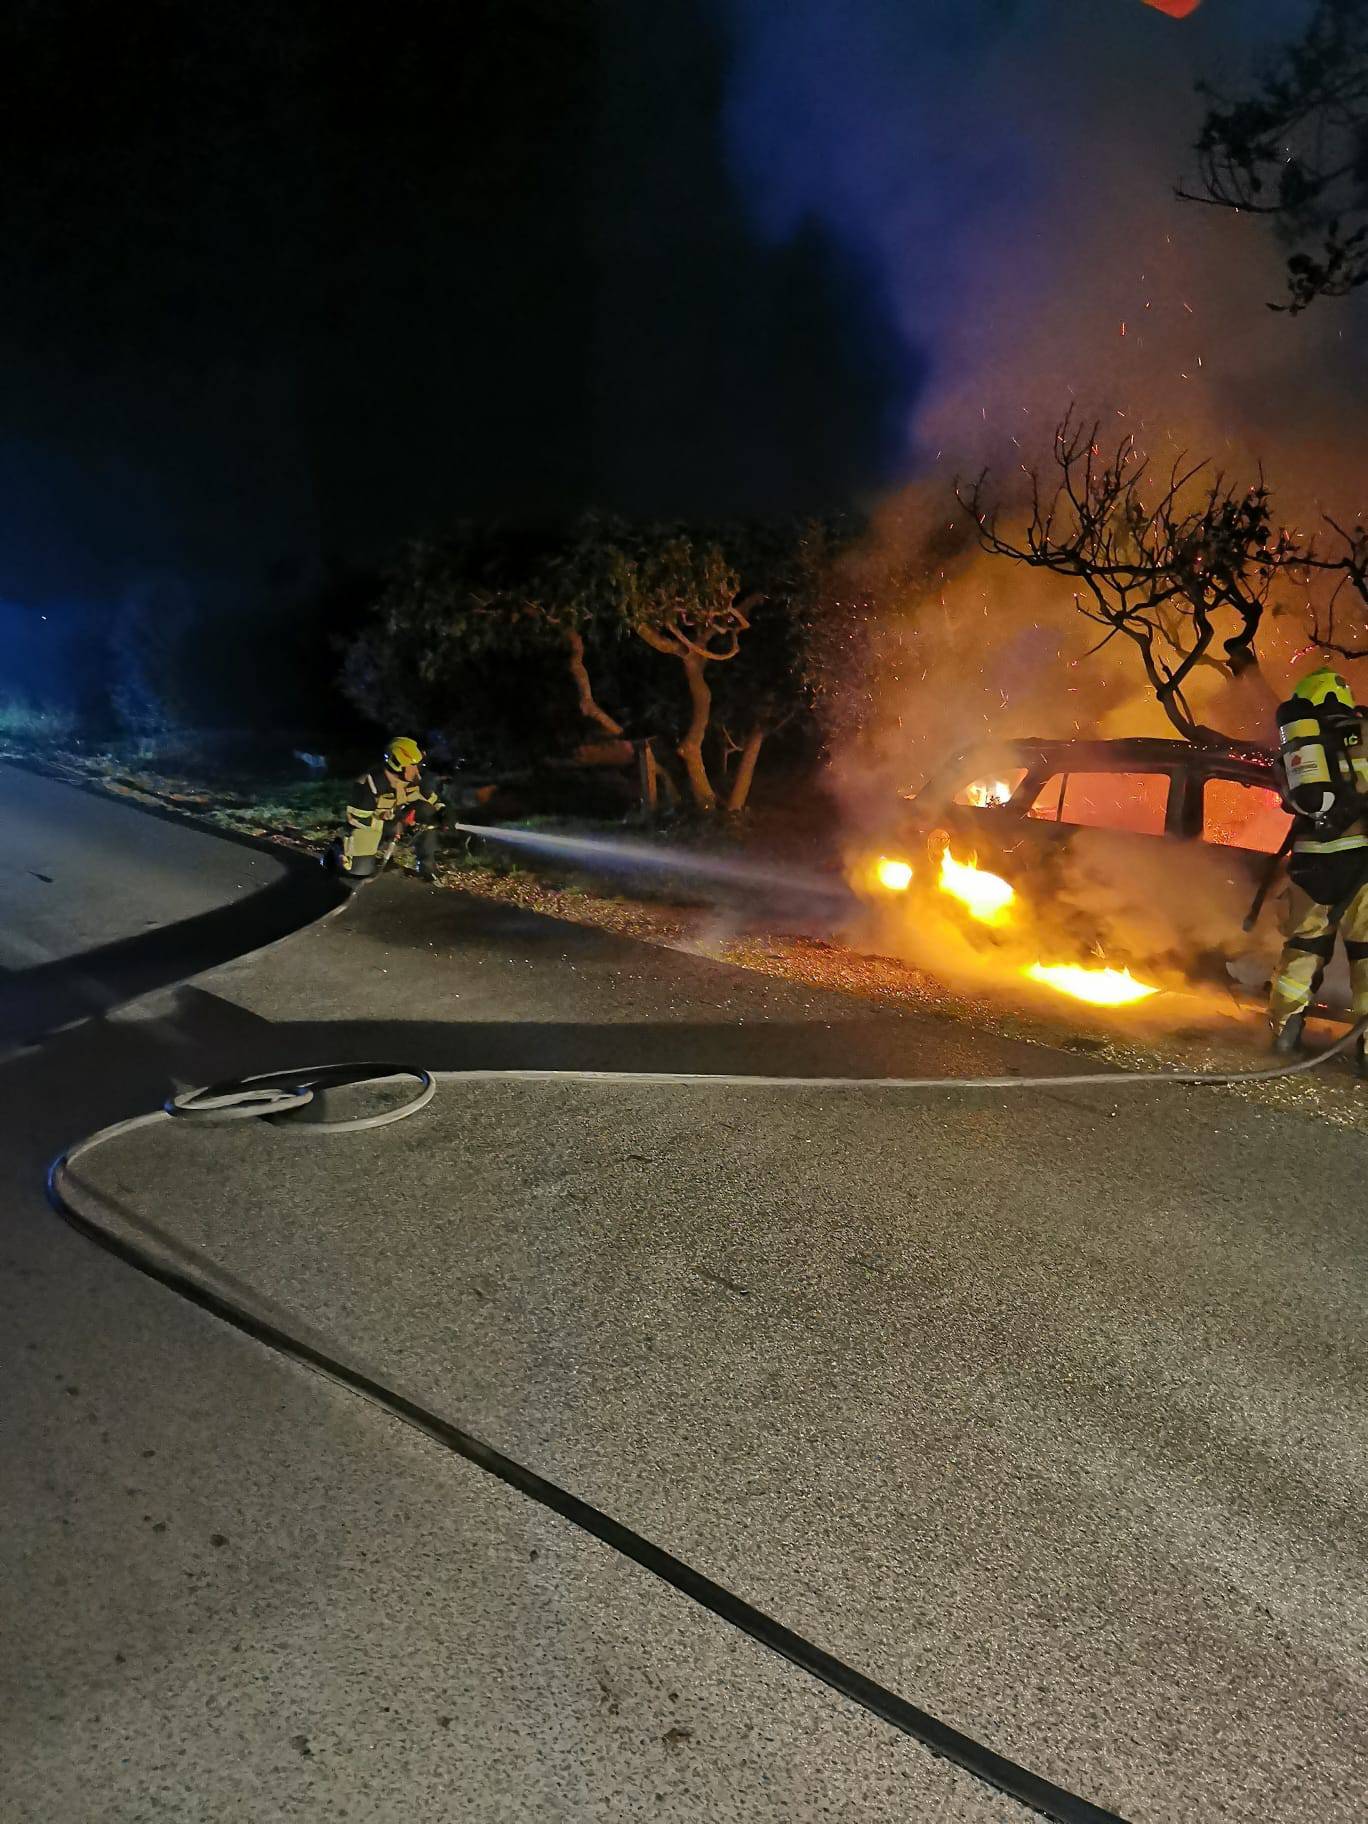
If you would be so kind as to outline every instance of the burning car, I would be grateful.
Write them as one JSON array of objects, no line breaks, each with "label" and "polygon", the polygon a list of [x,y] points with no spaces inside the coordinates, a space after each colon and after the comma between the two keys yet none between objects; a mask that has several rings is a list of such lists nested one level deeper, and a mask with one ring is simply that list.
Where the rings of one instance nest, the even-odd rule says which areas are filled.
[{"label": "burning car", "polygon": [[[888,827],[884,851],[859,871],[865,896],[951,916],[981,949],[998,949],[1022,974],[1080,998],[1113,1005],[1139,1000],[1161,987],[1206,980],[1260,990],[1278,948],[1276,904],[1266,905],[1251,935],[1241,928],[1256,893],[1286,835],[1289,820],[1274,783],[1272,753],[1261,749],[1208,749],[1164,739],[1061,741],[1031,739],[981,744],[963,750],[912,794]],[[1332,974],[1323,999],[1333,1009],[1342,997]]]}]

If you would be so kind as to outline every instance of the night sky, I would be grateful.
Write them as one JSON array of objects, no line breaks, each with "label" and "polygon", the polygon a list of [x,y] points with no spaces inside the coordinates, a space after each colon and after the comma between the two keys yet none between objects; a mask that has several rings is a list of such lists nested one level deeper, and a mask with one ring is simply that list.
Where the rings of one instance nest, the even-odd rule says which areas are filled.
[{"label": "night sky", "polygon": [[[978,400],[982,424],[1081,346],[1105,348],[1128,293],[1085,312],[1080,294],[1121,284],[1114,271],[1061,272],[1062,248],[1107,220],[1124,235],[1130,197],[1157,223],[1194,117],[1193,74],[1301,21],[1305,4],[1211,0],[1182,24],[1129,0],[672,0],[396,0],[381,9],[315,0],[164,1],[120,10],[94,0],[9,0],[0,14],[4,385],[0,464],[0,599],[31,604],[114,600],[148,573],[179,575],[196,591],[294,593],[344,564],[382,561],[400,540],[469,513],[545,521],[593,504],[681,516],[815,507],[867,499],[934,464],[949,412]],[[1282,354],[1249,360],[1309,365],[1323,332],[1285,329]],[[1210,257],[1275,272],[1266,249],[1225,240]],[[1092,169],[1083,137],[1114,132]]]}]

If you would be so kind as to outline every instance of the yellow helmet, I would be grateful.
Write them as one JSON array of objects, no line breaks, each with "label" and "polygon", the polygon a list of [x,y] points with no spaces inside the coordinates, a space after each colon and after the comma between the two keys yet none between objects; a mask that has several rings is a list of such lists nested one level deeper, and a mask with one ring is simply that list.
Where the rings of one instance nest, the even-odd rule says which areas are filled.
[{"label": "yellow helmet", "polygon": [[1347,682],[1330,664],[1322,662],[1303,675],[1293,688],[1292,695],[1317,707],[1333,697],[1349,709],[1354,706],[1353,694]]},{"label": "yellow helmet", "polygon": [[423,754],[416,741],[408,737],[397,737],[392,740],[387,749],[384,757],[387,765],[398,772],[408,767],[421,765],[423,761]]}]

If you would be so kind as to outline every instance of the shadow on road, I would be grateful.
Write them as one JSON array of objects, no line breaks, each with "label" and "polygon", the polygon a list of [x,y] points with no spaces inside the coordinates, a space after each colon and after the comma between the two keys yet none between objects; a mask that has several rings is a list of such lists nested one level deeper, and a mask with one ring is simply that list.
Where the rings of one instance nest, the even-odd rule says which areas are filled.
[{"label": "shadow on road", "polygon": [[199,915],[6,976],[0,983],[0,1046],[34,1044],[72,1024],[112,1010],[140,996],[267,945],[321,917],[345,898],[345,890],[317,864],[283,856],[284,876],[253,895]]},{"label": "shadow on road", "polygon": [[[610,1023],[359,1020],[273,1021],[192,984],[169,994],[161,1008],[135,1018],[88,1019],[34,1049],[0,1060],[0,1100],[10,1113],[13,1137],[4,1164],[14,1190],[25,1180],[36,1194],[52,1155],[102,1125],[158,1107],[172,1090],[252,1073],[340,1062],[379,1060],[441,1071],[472,1069],[533,1069],[726,1072],[796,1076],[830,1074],[872,1076],[912,1069],[922,1048],[907,1023],[877,1015],[829,1028],[783,1022],[737,1024],[672,1022]],[[21,1202],[36,1208],[37,1195]]]}]

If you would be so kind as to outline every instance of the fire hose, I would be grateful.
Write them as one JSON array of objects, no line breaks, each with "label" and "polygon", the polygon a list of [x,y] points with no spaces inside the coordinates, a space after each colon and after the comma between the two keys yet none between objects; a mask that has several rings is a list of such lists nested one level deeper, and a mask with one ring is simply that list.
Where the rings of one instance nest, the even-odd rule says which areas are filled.
[{"label": "fire hose", "polygon": [[[642,1535],[448,1420],[334,1350],[321,1347],[159,1257],[153,1249],[110,1229],[70,1201],[69,1184],[76,1163],[120,1137],[166,1123],[267,1120],[298,1134],[325,1137],[376,1129],[409,1118],[431,1103],[439,1083],[526,1082],[614,1086],[916,1092],[1175,1085],[1222,1087],[1271,1081],[1316,1070],[1368,1032],[1367,1017],[1328,1047],[1309,1057],[1250,1072],[1143,1071],[969,1078],[835,1077],[515,1068],[433,1071],[417,1066],[370,1062],[263,1073],[176,1094],[159,1109],[111,1124],[70,1146],[53,1161],[46,1180],[50,1203],[71,1227],[110,1254],[262,1345],[329,1378],[565,1519],[818,1680],[983,1782],[1058,1824],[1125,1824],[1123,1819],[999,1754],[848,1665]],[[327,1090],[384,1083],[407,1078],[418,1086],[406,1102],[370,1114],[300,1122],[293,1119]]]}]

